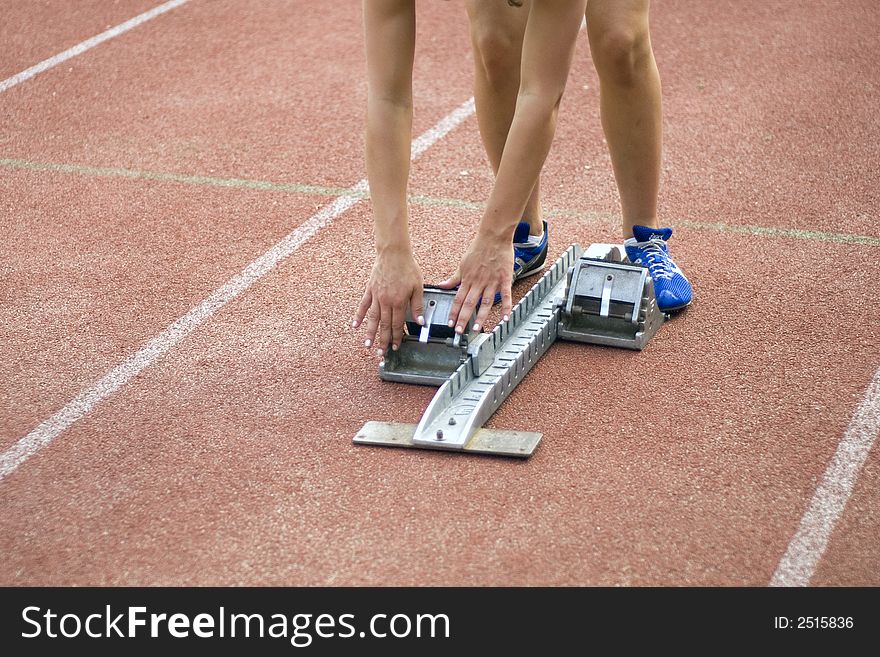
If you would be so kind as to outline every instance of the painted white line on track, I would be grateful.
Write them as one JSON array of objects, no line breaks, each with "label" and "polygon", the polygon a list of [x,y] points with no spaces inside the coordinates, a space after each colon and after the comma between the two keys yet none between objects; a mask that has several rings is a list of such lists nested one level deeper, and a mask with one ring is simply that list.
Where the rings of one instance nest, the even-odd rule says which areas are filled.
[{"label": "painted white line on track", "polygon": [[[52,442],[56,437],[87,414],[98,404],[116,391],[178,343],[230,301],[236,298],[293,253],[305,242],[339,216],[363,200],[368,190],[367,180],[363,179],[316,213],[186,314],[177,320],[119,365],[0,455],[0,480],[9,475],[35,453]],[[413,141],[411,150],[413,161],[474,113],[474,99],[470,98]]]},{"label": "painted white line on track", "polygon": [[810,505],[801,520],[799,528],[791,540],[770,582],[770,586],[808,586],[819,562],[826,549],[830,536],[850,497],[861,469],[880,432],[880,368],[878,368],[841,441],[813,497]]},{"label": "painted white line on track", "polygon": [[184,4],[190,0],[171,0],[105,31],[27,69],[0,82],[0,93],[80,54],[106,41],[122,34],[168,11]]}]

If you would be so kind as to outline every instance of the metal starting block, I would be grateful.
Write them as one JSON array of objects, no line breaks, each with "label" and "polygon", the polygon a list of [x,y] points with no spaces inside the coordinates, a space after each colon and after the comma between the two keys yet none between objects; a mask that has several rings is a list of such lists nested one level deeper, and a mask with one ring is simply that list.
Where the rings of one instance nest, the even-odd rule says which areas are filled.
[{"label": "metal starting block", "polygon": [[475,316],[471,317],[460,337],[446,325],[455,292],[427,286],[424,292],[425,326],[421,326],[408,314],[406,333],[398,351],[389,352],[378,368],[382,380],[440,386],[417,425],[368,421],[352,440],[358,444],[425,448],[528,458],[540,443],[541,433],[481,428],[557,338],[642,350],[667,317],[657,307],[652,279],[645,268],[628,263],[621,245],[593,244],[585,251],[575,243],[555,262],[515,307],[507,321],[499,323],[490,334],[473,331]]},{"label": "metal starting block", "polygon": [[424,289],[424,326],[420,326],[411,315],[411,310],[407,307],[406,332],[397,351],[390,350],[379,366],[379,377],[384,380],[406,383],[439,386],[468,358],[470,347],[477,341],[484,341],[487,335],[473,330],[475,315],[470,318],[461,335],[447,325],[449,314],[456,292],[427,285]]},{"label": "metal starting block", "polygon": [[568,282],[562,315],[559,320],[558,337],[562,339],[642,350],[663,323],[665,316],[657,307],[652,279],[644,267],[596,258],[588,252],[568,271]]}]

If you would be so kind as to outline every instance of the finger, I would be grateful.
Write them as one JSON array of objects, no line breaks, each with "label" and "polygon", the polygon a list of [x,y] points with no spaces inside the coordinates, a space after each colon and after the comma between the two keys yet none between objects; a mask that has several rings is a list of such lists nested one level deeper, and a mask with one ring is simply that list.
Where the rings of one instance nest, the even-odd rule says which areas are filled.
[{"label": "finger", "polygon": [[459,272],[456,272],[455,274],[443,281],[437,285],[442,289],[452,289],[461,284],[461,277]]},{"label": "finger", "polygon": [[380,319],[379,332],[379,336],[376,343],[377,351],[378,356],[384,356],[388,349],[391,338],[391,324],[393,319],[390,307],[382,308],[382,314]]},{"label": "finger", "polygon": [[424,326],[425,322],[424,313],[424,298],[422,289],[414,290],[409,303],[412,315],[420,326]]},{"label": "finger", "polygon": [[403,329],[405,318],[405,310],[402,308],[394,308],[391,313],[391,349],[396,351],[399,347],[403,337]]},{"label": "finger", "polygon": [[368,289],[364,294],[354,316],[351,327],[356,328],[360,325],[364,318],[372,303],[372,292]]},{"label": "finger", "polygon": [[462,304],[455,323],[455,332],[460,334],[464,332],[467,323],[473,314],[480,298],[479,293],[474,291],[472,287],[467,296]]},{"label": "finger", "polygon": [[459,287],[450,307],[447,325],[450,329],[456,326],[456,321],[459,315],[460,310],[464,302],[467,290]]},{"label": "finger", "polygon": [[367,349],[373,345],[379,323],[380,311],[377,304],[371,305],[366,315],[366,319],[364,336],[365,338],[364,345]]},{"label": "finger", "polygon": [[502,296],[501,303],[501,311],[502,321],[507,321],[510,317],[512,310],[512,293],[510,285],[503,285],[501,292]]},{"label": "finger", "polygon": [[478,309],[473,329],[479,332],[485,324],[492,306],[491,302],[486,301],[494,299],[495,292],[494,288],[485,288],[483,295],[482,300]]}]

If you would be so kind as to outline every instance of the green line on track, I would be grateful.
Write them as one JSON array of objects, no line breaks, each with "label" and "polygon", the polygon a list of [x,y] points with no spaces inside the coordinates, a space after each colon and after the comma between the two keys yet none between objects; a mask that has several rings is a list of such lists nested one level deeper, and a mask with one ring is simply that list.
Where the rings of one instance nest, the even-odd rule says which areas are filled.
[{"label": "green line on track", "polygon": [[[134,170],[114,167],[96,167],[83,165],[35,162],[17,159],[0,159],[0,165],[7,168],[68,173],[90,176],[113,177],[197,185],[272,191],[334,197],[353,194],[349,189],[338,187],[284,183],[234,178],[225,178]],[[700,230],[748,235],[758,237],[781,238],[867,246],[880,246],[880,237],[760,226],[700,222],[676,219],[674,225]],[[478,211],[484,209],[485,204],[461,199],[414,195],[409,198],[411,203],[424,206],[448,207]],[[545,210],[547,216],[572,218],[589,223],[611,223],[616,225],[620,218],[610,214],[558,208]]]}]

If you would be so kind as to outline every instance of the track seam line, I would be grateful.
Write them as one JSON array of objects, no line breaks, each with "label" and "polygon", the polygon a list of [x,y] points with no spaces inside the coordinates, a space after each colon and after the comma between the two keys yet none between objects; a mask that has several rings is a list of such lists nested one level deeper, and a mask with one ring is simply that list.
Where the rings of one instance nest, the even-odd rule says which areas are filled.
[{"label": "track seam line", "polygon": [[[124,361],[5,451],[0,456],[0,481],[13,472],[30,457],[49,444],[60,434],[90,412],[95,406],[115,392],[177,344],[224,306],[244,292],[293,253],[304,243],[339,216],[363,200],[368,192],[368,182],[363,178],[345,193],[313,215],[186,314],[178,319]],[[411,156],[413,161],[474,113],[474,99],[471,97],[411,143]]]},{"label": "track seam line", "polygon": [[769,584],[773,587],[808,586],[826,549],[834,527],[841,516],[851,495],[861,469],[880,432],[880,368],[878,368],[831,460],[816,491]]},{"label": "track seam line", "polygon": [[29,68],[0,82],[0,93],[9,89],[78,55],[83,53],[100,44],[124,33],[168,11],[187,3],[190,0],[170,0],[158,6],[84,41]]},{"label": "track seam line", "polygon": [[[0,158],[0,167],[23,170],[56,172],[99,177],[118,177],[131,179],[208,186],[335,197],[351,194],[351,189],[322,185],[297,183],[278,183],[260,180],[222,177],[128,169],[120,167],[106,167],[33,161],[10,158]],[[782,228],[747,224],[739,225],[716,222],[699,222],[672,217],[671,224],[693,229],[730,234],[740,234],[763,238],[780,238],[842,244],[853,244],[863,246],[880,246],[880,237],[843,233],[835,233],[793,228]],[[550,217],[572,218],[590,223],[604,222],[616,225],[620,222],[620,216],[609,213],[562,208],[547,208],[543,212]],[[462,199],[421,195],[411,195],[407,198],[411,204],[427,206],[450,207],[480,211],[485,209],[485,203]]]},{"label": "track seam line", "polygon": [[198,186],[218,187],[305,194],[330,197],[336,197],[352,193],[350,188],[298,183],[277,183],[266,181],[238,178],[225,178],[195,174],[183,174],[131,169],[120,167],[100,167],[96,166],[33,161],[10,158],[0,158],[0,166],[18,170],[43,171],[81,175],[88,177],[115,177],[136,180],[177,183]]}]

